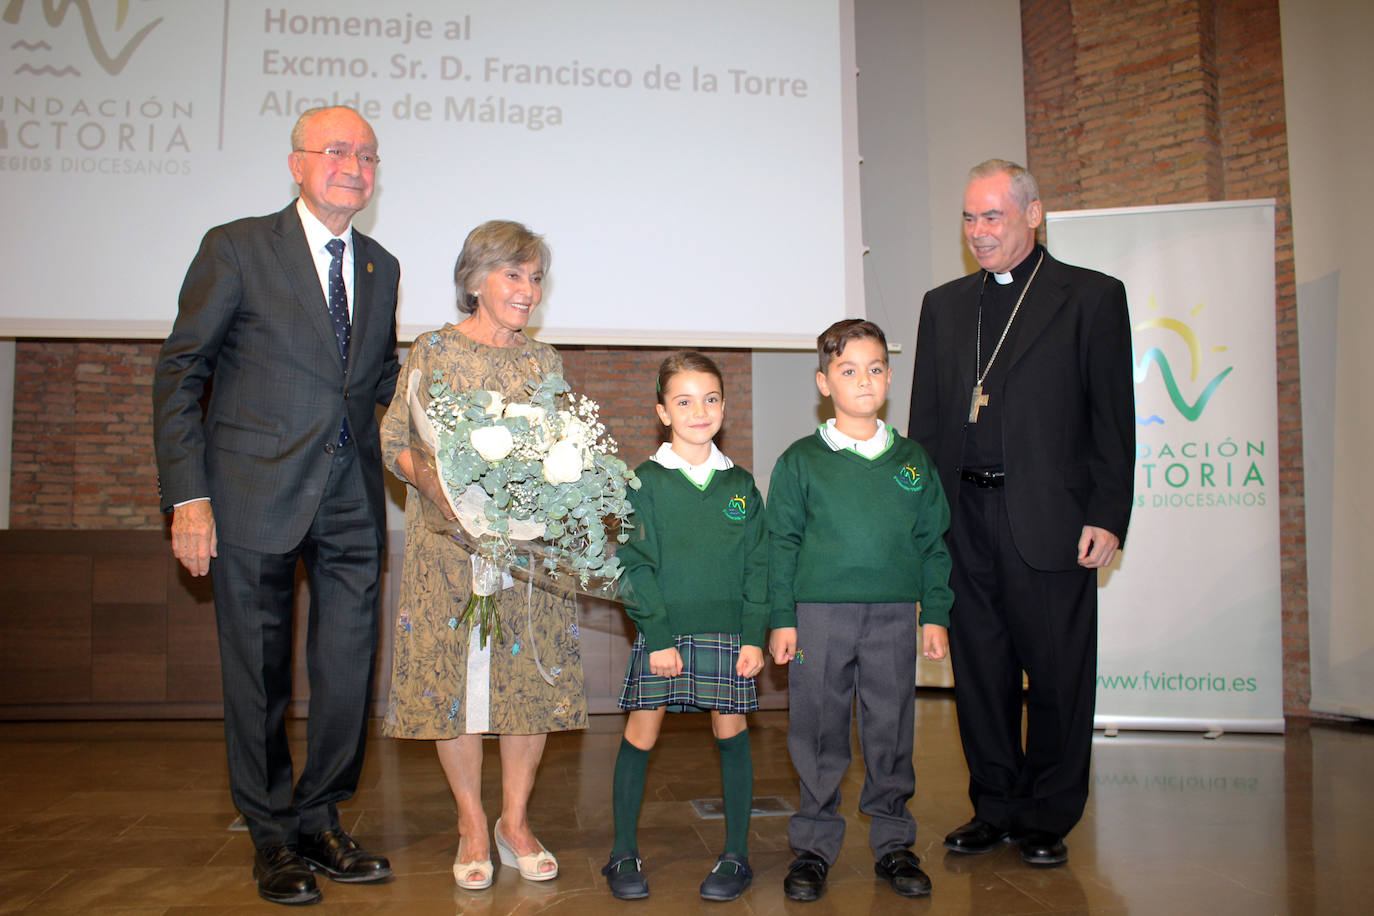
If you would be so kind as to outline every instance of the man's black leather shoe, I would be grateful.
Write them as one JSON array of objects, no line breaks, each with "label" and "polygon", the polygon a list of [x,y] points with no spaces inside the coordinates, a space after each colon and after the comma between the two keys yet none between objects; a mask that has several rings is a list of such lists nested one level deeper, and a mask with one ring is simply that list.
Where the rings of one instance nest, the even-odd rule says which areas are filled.
[{"label": "man's black leather shoe", "polygon": [[392,876],[392,871],[387,858],[362,849],[348,833],[339,827],[308,836],[301,836],[298,849],[300,856],[310,868],[323,871],[334,881],[345,883],[368,883],[384,881]]},{"label": "man's black leather shoe", "polygon": [[1009,836],[1008,832],[977,818],[975,818],[945,836],[944,847],[953,852],[970,855],[987,853],[995,849]]},{"label": "man's black leather shoe", "polygon": [[932,882],[919,866],[919,858],[907,849],[899,849],[885,855],[874,864],[875,873],[886,880],[899,895],[910,897],[918,897],[930,894],[932,889]]},{"label": "man's black leather shoe", "polygon": [[799,855],[791,864],[783,884],[785,895],[788,899],[804,902],[814,901],[820,897],[824,890],[828,868],[827,864],[820,857],[809,854]]},{"label": "man's black leather shoe", "polygon": [[1019,838],[1020,855],[1024,863],[1034,867],[1055,867],[1067,862],[1068,854],[1066,846],[1061,837],[1053,833],[1042,831],[1032,831]]},{"label": "man's black leather shoe", "polygon": [[256,850],[253,871],[253,876],[257,884],[259,896],[270,902],[287,905],[303,905],[314,904],[322,898],[310,869],[290,846],[277,846]]}]

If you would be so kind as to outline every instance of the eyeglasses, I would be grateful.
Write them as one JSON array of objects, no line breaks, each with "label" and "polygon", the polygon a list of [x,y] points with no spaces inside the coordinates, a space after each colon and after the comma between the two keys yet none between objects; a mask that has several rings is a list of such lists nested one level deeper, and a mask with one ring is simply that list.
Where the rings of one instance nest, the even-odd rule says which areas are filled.
[{"label": "eyeglasses", "polygon": [[369,170],[374,169],[380,164],[380,157],[374,153],[359,152],[337,147],[329,147],[322,150],[315,150],[299,149],[294,151],[298,152],[315,154],[325,156],[336,164],[341,164],[350,158],[356,158],[359,168]]}]

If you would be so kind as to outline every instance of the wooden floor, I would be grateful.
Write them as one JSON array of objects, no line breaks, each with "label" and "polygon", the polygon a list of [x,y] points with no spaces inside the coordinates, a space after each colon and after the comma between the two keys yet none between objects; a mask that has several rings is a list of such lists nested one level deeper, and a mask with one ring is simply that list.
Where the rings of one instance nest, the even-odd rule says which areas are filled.
[{"label": "wooden floor", "polygon": [[[453,805],[430,744],[372,738],[361,791],[345,810],[345,826],[367,846],[390,855],[397,878],[384,886],[346,886],[323,881],[323,910],[356,913],[779,913],[1238,913],[1363,913],[1374,899],[1374,727],[1292,723],[1286,736],[1131,733],[1095,740],[1094,789],[1083,823],[1069,836],[1070,864],[1054,870],[1023,867],[1012,845],[978,858],[946,854],[941,837],[969,814],[952,700],[942,691],[922,691],[917,706],[917,795],[910,805],[920,826],[916,848],[935,884],[932,898],[900,899],[873,876],[866,821],[855,809],[862,767],[852,766],[843,801],[850,829],[824,898],[810,905],[786,902],[780,884],[789,860],[785,815],[754,816],[750,840],[756,884],[735,904],[706,904],[696,892],[723,840],[723,821],[699,817],[691,801],[720,795],[716,756],[704,716],[672,716],[651,764],[639,839],[653,896],[640,904],[612,900],[598,871],[610,851],[610,777],[622,725],[619,716],[597,716],[588,731],[552,737],[532,805],[535,830],[561,861],[561,877],[542,886],[524,882],[511,870],[499,870],[492,890],[472,894],[455,888],[450,868],[457,844]],[[0,723],[0,912],[179,913],[284,912],[257,899],[250,874],[251,847],[246,833],[227,829],[236,817],[228,799],[220,722]],[[798,788],[785,749],[786,713],[766,712],[751,719],[758,805],[795,806]],[[499,799],[499,763],[490,744],[485,789],[491,806]],[[292,724],[298,754],[304,737],[302,722]]]}]

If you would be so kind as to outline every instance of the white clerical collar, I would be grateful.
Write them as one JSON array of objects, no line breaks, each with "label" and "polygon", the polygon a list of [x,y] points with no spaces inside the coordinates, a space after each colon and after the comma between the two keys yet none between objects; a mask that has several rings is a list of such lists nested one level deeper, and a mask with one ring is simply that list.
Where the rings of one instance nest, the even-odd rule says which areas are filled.
[{"label": "white clerical collar", "polygon": [[1005,286],[1015,282],[1015,271],[1022,270],[1022,276],[1033,273],[1041,261],[1037,260],[1032,266],[1031,257],[1038,250],[1042,250],[1038,243],[1032,247],[1030,252],[1016,265],[1010,271],[992,274],[997,284]]},{"label": "white clerical collar", "polygon": [[698,487],[704,487],[709,481],[714,471],[730,469],[734,463],[718,449],[714,442],[710,442],[710,454],[705,461],[697,465],[693,465],[673,450],[670,443],[662,443],[651,459],[665,468],[682,470]]},{"label": "white clerical collar", "polygon": [[893,428],[880,419],[875,418],[876,430],[872,437],[861,440],[848,435],[836,429],[835,418],[830,418],[820,429],[822,438],[833,451],[840,451],[850,447],[866,458],[873,458],[885,451],[890,442]]}]

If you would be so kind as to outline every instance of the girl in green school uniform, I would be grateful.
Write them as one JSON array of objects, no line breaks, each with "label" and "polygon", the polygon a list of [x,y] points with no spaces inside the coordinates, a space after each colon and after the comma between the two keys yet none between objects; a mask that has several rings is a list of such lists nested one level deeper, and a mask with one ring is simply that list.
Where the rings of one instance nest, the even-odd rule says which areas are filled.
[{"label": "girl in green school uniform", "polygon": [[619,549],[627,610],[638,630],[618,706],[629,713],[615,768],[613,786],[615,841],[604,875],[614,897],[637,900],[650,894],[637,847],[636,831],[649,755],[658,737],[665,712],[710,710],[712,730],[719,750],[726,823],[725,849],[700,888],[704,900],[735,900],[751,883],[747,838],[752,798],[752,763],[745,714],[757,710],[755,677],[762,670],[767,601],[767,539],[762,499],[748,470],[735,466],[713,443],[725,415],[722,375],[713,360],[692,350],[668,356],[659,369],[657,414],[672,438],[635,471],[643,486],[629,495],[635,509],[631,541]]}]

